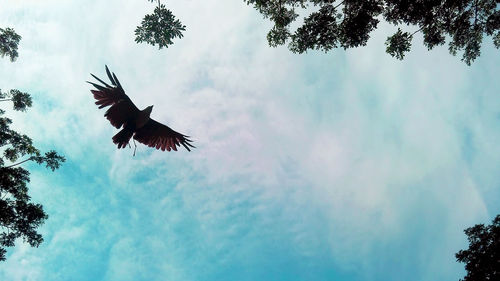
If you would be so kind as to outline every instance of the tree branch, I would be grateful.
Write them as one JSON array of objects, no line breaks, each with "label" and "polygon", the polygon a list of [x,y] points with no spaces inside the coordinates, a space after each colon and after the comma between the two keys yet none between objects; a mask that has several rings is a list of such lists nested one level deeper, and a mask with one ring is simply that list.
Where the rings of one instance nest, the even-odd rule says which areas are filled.
[{"label": "tree branch", "polygon": [[417,31],[416,31],[411,34],[410,37],[413,37],[413,35],[421,31],[424,27],[419,28]]},{"label": "tree branch", "polygon": [[345,0],[343,1],[342,1],[334,7],[335,11],[340,5],[344,4]]},{"label": "tree branch", "polygon": [[7,101],[12,101],[12,98],[8,98],[10,99],[0,99],[0,102]]},{"label": "tree branch", "polygon": [[474,27],[478,26],[477,25],[477,4],[478,6],[477,0],[475,0],[474,3]]},{"label": "tree branch", "polygon": [[21,164],[28,161],[33,160],[32,157],[29,157],[29,158],[14,164],[13,164],[9,166],[4,167],[6,168],[10,168]]}]

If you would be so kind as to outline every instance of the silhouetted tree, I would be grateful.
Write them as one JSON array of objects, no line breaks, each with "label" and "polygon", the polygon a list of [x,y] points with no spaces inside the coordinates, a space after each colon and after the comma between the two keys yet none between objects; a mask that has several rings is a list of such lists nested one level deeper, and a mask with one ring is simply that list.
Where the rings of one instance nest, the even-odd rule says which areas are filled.
[{"label": "silhouetted tree", "polygon": [[0,28],[0,56],[3,57],[6,55],[9,56],[11,61],[16,61],[14,60],[18,57],[18,53],[17,51],[19,42],[21,38],[21,36],[16,33],[13,29],[9,28],[4,29]]},{"label": "silhouetted tree", "polygon": [[[42,236],[35,230],[47,219],[47,215],[43,210],[42,205],[30,202],[30,197],[28,193],[29,172],[18,165],[29,161],[33,161],[39,164],[44,164],[53,171],[58,168],[65,159],[54,151],[50,151],[43,154],[33,145],[31,138],[10,128],[12,120],[4,116],[5,111],[0,108],[0,148],[2,153],[0,159],[0,261],[5,260],[6,248],[14,246],[16,238],[21,238],[32,246],[37,248],[43,240]],[[14,89],[6,92],[0,91],[0,102],[13,102],[13,109],[17,111],[26,111],[32,104],[32,100],[29,94]],[[14,29],[7,28],[7,40],[1,39],[0,48],[2,56],[7,54],[13,62],[18,55],[17,50],[18,43],[21,37],[15,33]],[[5,31],[0,28],[0,32]]]},{"label": "silhouetted tree", "polygon": [[463,280],[464,281],[471,281],[500,280],[500,215],[497,215],[490,225],[486,226],[482,224],[478,224],[471,228],[467,228],[464,232],[468,237],[469,245],[469,249],[459,251],[456,255],[457,261],[464,263],[467,274]]},{"label": "silhouetted tree", "polygon": [[[274,47],[286,44],[292,52],[301,53],[314,49],[327,52],[335,48],[347,49],[366,45],[372,31],[376,29],[381,18],[398,27],[398,30],[386,40],[386,52],[400,60],[410,51],[414,34],[421,32],[424,38],[423,44],[430,50],[436,46],[445,44],[448,37],[448,50],[453,55],[463,51],[462,60],[469,65],[479,56],[482,42],[484,36],[491,36],[495,47],[500,49],[500,0],[244,0],[247,4],[251,5],[275,24],[267,34],[269,45]],[[158,0],[158,4],[153,13],[144,17],[141,25],[135,31],[137,43],[144,42],[154,45],[158,43],[160,49],[171,44],[175,37],[182,38],[186,27]],[[290,27],[299,17],[299,12],[313,10],[304,20],[303,24],[294,30]],[[401,30],[402,25],[414,32]]]},{"label": "silhouetted tree", "polygon": [[[136,28],[135,33],[136,37],[135,41],[138,43],[145,42],[152,45],[158,44],[160,49],[169,45],[173,44],[172,39],[177,38],[175,37],[182,38],[183,36],[182,31],[185,31],[185,26],[177,19],[175,17],[170,10],[166,9],[166,7],[158,0],[158,5],[154,10],[153,14],[149,14],[145,16],[141,23],[141,25]],[[155,0],[147,0],[151,2]]]},{"label": "silhouetted tree", "polygon": [[[253,5],[265,18],[269,18],[274,24],[267,36],[269,44],[274,47],[288,43],[289,49],[296,53],[302,53],[312,49],[327,51],[340,47],[345,49],[366,45],[372,31],[376,29],[380,19],[384,19],[395,26],[407,25],[406,29],[414,29],[412,33],[399,28],[395,34],[387,38],[386,45],[386,52],[399,59],[403,59],[405,53],[410,50],[413,35],[418,32],[422,32],[424,39],[423,43],[429,50],[436,46],[444,44],[449,37],[449,52],[454,55],[463,50],[462,60],[469,65],[480,55],[480,47],[484,36],[492,36],[495,47],[500,48],[500,0],[494,0],[336,0],[244,0],[248,4]],[[299,18],[298,11],[308,9],[315,10],[305,17],[303,24],[292,32],[291,28],[292,23]]]}]

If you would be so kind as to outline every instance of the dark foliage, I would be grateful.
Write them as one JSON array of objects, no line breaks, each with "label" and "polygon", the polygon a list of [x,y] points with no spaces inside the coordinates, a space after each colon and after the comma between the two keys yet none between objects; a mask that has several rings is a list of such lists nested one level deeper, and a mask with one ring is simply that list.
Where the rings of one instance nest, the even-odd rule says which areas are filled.
[{"label": "dark foliage", "polygon": [[464,232],[468,237],[469,245],[469,249],[459,251],[456,255],[457,261],[464,263],[467,274],[463,280],[464,281],[500,280],[500,215],[497,215],[490,225],[486,226],[482,224],[478,224],[471,228],[467,228]]},{"label": "dark foliage", "polygon": [[5,247],[13,247],[16,239],[21,238],[32,246],[37,248],[43,241],[43,237],[35,230],[48,218],[43,209],[42,205],[29,202],[30,198],[28,194],[28,189],[26,185],[29,180],[29,172],[21,167],[13,168],[0,167],[0,188],[1,192],[0,205],[0,223],[2,230],[0,234],[0,260],[5,260],[6,251]]},{"label": "dark foliage", "polygon": [[404,58],[405,53],[409,51],[411,48],[411,43],[412,35],[407,32],[402,32],[402,30],[398,28],[398,31],[392,36],[388,37],[386,44],[387,45],[386,52],[392,56],[397,58],[401,60]]},{"label": "dark foliage", "polygon": [[136,28],[135,33],[136,37],[135,41],[138,43],[145,42],[154,46],[158,44],[160,49],[169,45],[173,44],[173,39],[183,37],[182,31],[185,31],[185,26],[177,19],[175,17],[170,10],[166,9],[164,5],[158,0],[158,4],[153,13],[146,15],[142,21],[141,25]]},{"label": "dark foliage", "polygon": [[19,111],[26,111],[27,107],[31,107],[32,103],[32,101],[31,97],[28,93],[22,92],[16,89],[13,89],[8,92],[4,93],[0,92],[0,101],[4,101],[11,100],[13,103],[13,109]]},{"label": "dark foliage", "polygon": [[[270,46],[276,47],[287,43],[290,50],[297,53],[302,53],[312,49],[327,51],[340,47],[345,49],[366,45],[372,31],[376,29],[380,16],[388,22],[396,26],[413,26],[413,33],[402,31],[400,27],[395,34],[389,37],[386,42],[388,53],[399,59],[403,59],[405,53],[411,50],[411,41],[415,32],[422,32],[424,39],[423,43],[429,50],[436,46],[445,44],[449,37],[449,52],[455,56],[458,52],[463,52],[462,60],[469,65],[479,56],[483,36],[491,36],[496,47],[500,49],[500,0],[343,0],[244,0],[247,4],[252,5],[266,18],[270,19],[274,24],[267,36]],[[315,11],[305,17],[303,24],[293,32],[290,25],[299,18],[299,10],[303,10],[311,6]]]},{"label": "dark foliage", "polygon": [[[20,238],[25,242],[34,247],[38,247],[43,240],[41,235],[35,230],[47,219],[47,215],[43,210],[42,205],[30,202],[31,199],[28,193],[29,172],[18,165],[30,161],[40,164],[45,164],[47,168],[54,170],[60,167],[61,163],[65,161],[65,158],[54,151],[50,151],[43,154],[34,146],[32,140],[28,136],[19,133],[11,129],[12,120],[4,116],[5,111],[0,108],[0,146],[2,149],[2,153],[0,157],[0,261],[5,260],[6,247],[14,247],[16,238]],[[0,102],[13,102],[13,109],[19,111],[24,111],[33,104],[30,95],[17,90],[11,90],[5,93],[0,92]],[[17,57],[17,42],[14,48],[8,50]],[[0,41],[0,49],[6,49]],[[17,162],[20,159],[24,159]]]},{"label": "dark foliage", "polygon": [[21,36],[17,34],[14,30],[14,29],[9,28],[5,28],[5,29],[0,28],[0,56],[3,57],[6,55],[9,56],[11,61],[15,61],[15,60],[18,56],[18,50],[17,52],[19,41],[21,40]]},{"label": "dark foliage", "polygon": [[[50,151],[43,154],[34,146],[31,139],[27,136],[10,129],[11,119],[3,116],[5,112],[0,109],[0,147],[4,148],[0,161],[0,260],[5,260],[6,247],[10,247],[14,246],[15,239],[21,238],[32,246],[37,247],[43,240],[42,236],[35,231],[43,223],[47,216],[43,210],[42,205],[30,202],[27,185],[29,181],[29,172],[25,169],[17,166],[28,161],[33,161],[39,164],[43,164],[52,170],[58,169],[65,158],[54,151]],[[24,104],[18,110],[24,110],[28,105]],[[25,159],[16,163],[21,158]]]}]

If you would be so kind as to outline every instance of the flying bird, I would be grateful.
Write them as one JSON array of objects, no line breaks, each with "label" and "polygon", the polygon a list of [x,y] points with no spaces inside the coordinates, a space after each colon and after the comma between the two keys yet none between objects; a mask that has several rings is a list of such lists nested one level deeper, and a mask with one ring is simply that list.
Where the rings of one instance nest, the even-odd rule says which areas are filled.
[{"label": "flying bird", "polygon": [[158,149],[170,151],[172,150],[177,151],[177,147],[181,145],[190,152],[190,148],[194,148],[189,137],[173,130],[167,126],[154,120],[150,116],[154,105],[149,106],[142,110],[139,110],[125,93],[115,74],[110,72],[107,66],[105,66],[106,72],[112,86],[103,81],[91,73],[94,78],[99,81],[102,85],[87,81],[97,89],[91,91],[96,100],[95,104],[99,106],[99,109],[110,106],[104,115],[115,128],[121,129],[112,139],[114,143],[118,146],[118,149],[123,148],[128,144],[131,138],[150,147]]}]

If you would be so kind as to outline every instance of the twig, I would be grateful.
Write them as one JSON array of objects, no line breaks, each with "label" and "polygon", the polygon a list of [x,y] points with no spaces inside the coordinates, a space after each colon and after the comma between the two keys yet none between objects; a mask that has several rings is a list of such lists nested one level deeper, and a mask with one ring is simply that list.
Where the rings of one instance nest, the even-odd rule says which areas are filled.
[{"label": "twig", "polygon": [[335,11],[340,5],[344,4],[345,0],[343,1],[342,1],[337,5],[334,7]]},{"label": "twig", "polygon": [[415,34],[421,31],[424,27],[421,27],[421,28],[411,34],[410,37],[411,37]]},{"label": "twig", "polygon": [[477,25],[477,3],[478,5],[477,0],[475,0],[474,3],[474,27],[478,26]]},{"label": "twig", "polygon": [[28,161],[33,160],[31,156],[30,158],[24,160],[20,162],[13,164],[9,166],[4,167],[6,168],[10,168],[21,164]]}]

